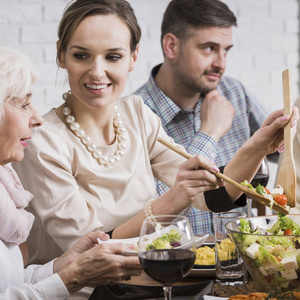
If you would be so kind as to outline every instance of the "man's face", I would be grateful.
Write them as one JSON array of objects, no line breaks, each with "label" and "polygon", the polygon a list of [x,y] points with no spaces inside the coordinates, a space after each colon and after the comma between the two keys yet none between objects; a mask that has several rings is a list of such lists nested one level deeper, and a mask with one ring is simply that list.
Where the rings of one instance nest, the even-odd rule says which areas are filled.
[{"label": "man's face", "polygon": [[179,54],[173,62],[174,71],[177,84],[182,84],[191,91],[206,93],[216,88],[221,79],[226,67],[226,59],[227,53],[232,46],[232,27],[206,27],[208,28],[194,29],[191,32],[191,36],[184,42],[180,44],[180,49]]}]

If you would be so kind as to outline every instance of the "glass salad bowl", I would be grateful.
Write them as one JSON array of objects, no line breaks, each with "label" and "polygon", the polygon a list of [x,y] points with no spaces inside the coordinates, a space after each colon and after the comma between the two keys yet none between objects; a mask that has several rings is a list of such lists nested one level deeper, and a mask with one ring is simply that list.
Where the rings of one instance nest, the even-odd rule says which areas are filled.
[{"label": "glass salad bowl", "polygon": [[282,215],[264,216],[241,219],[229,222],[225,226],[231,238],[234,242],[254,282],[257,289],[262,292],[284,291],[293,289],[300,286],[300,215]]}]

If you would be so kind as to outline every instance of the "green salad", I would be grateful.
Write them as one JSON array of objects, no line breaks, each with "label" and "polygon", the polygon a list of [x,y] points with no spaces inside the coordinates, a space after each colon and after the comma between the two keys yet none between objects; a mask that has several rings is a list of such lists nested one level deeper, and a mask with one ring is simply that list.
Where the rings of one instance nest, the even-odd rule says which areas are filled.
[{"label": "green salad", "polygon": [[160,236],[162,237],[159,237],[153,240],[147,245],[146,250],[165,249],[172,249],[172,248],[180,246],[181,244],[180,245],[181,234],[179,234],[179,232],[173,229],[171,229],[169,233],[165,233]]},{"label": "green salad", "polygon": [[295,280],[300,278],[300,225],[296,223],[287,216],[282,214],[278,214],[278,219],[274,225],[270,228],[256,228],[252,229],[248,220],[241,219],[239,229],[242,234],[234,233],[234,239],[241,254],[252,276],[267,290],[273,288],[281,290],[289,287],[290,283]]}]

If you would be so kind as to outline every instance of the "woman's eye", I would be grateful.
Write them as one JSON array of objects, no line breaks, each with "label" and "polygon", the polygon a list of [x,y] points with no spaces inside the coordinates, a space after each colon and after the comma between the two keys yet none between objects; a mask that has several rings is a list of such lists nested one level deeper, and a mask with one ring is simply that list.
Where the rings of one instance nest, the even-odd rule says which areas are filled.
[{"label": "woman's eye", "polygon": [[123,57],[119,55],[110,55],[106,57],[108,58],[107,59],[111,61],[117,61],[121,59]]},{"label": "woman's eye", "polygon": [[85,54],[79,53],[75,53],[74,56],[76,59],[81,60],[86,59],[88,56]]},{"label": "woman's eye", "polygon": [[30,103],[26,103],[22,105],[22,108],[25,109],[30,105]]}]

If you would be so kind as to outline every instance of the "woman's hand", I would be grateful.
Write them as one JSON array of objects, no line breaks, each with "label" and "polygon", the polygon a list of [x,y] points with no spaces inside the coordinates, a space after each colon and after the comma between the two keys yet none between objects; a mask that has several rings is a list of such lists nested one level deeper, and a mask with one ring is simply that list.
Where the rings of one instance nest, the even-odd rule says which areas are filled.
[{"label": "woman's hand", "polygon": [[109,239],[109,236],[103,232],[99,231],[95,231],[97,232],[92,232],[83,237],[68,251],[54,261],[53,268],[53,273],[57,273],[75,260],[84,252],[94,247],[98,244],[97,238],[98,239],[105,241]]},{"label": "woman's hand", "polygon": [[292,112],[292,116],[284,116],[284,110],[279,110],[274,112],[270,115],[268,117],[263,123],[260,129],[258,129],[252,137],[246,142],[247,144],[251,143],[252,148],[258,151],[264,151],[266,155],[272,153],[276,151],[282,152],[284,148],[284,127],[288,122],[291,117],[291,127],[293,127],[293,137],[296,133],[296,126],[298,122],[299,118],[299,113],[298,108],[294,106]]},{"label": "woman's hand", "polygon": [[220,171],[213,162],[207,158],[206,158],[199,155],[192,158],[181,164],[178,172],[176,178],[175,184],[170,190],[172,197],[174,205],[177,205],[177,209],[181,210],[185,208],[191,204],[195,196],[200,193],[206,191],[216,189],[224,185],[223,181],[218,178],[213,174]]},{"label": "woman's hand", "polygon": [[[85,286],[90,286],[114,284],[130,278],[130,276],[136,276],[141,274],[141,266],[137,256],[125,256],[121,254],[126,250],[132,250],[134,246],[132,245],[116,244],[98,244],[88,249],[87,248],[93,244],[86,243],[83,242],[78,248],[78,243],[80,243],[82,239],[81,239],[72,249],[73,253],[72,257],[73,261],[68,265],[62,269],[58,273],[70,293],[74,293]],[[91,233],[93,242],[94,234],[100,234],[99,233]],[[78,252],[73,249],[75,247],[80,252]],[[79,253],[83,250],[82,254]]]}]

